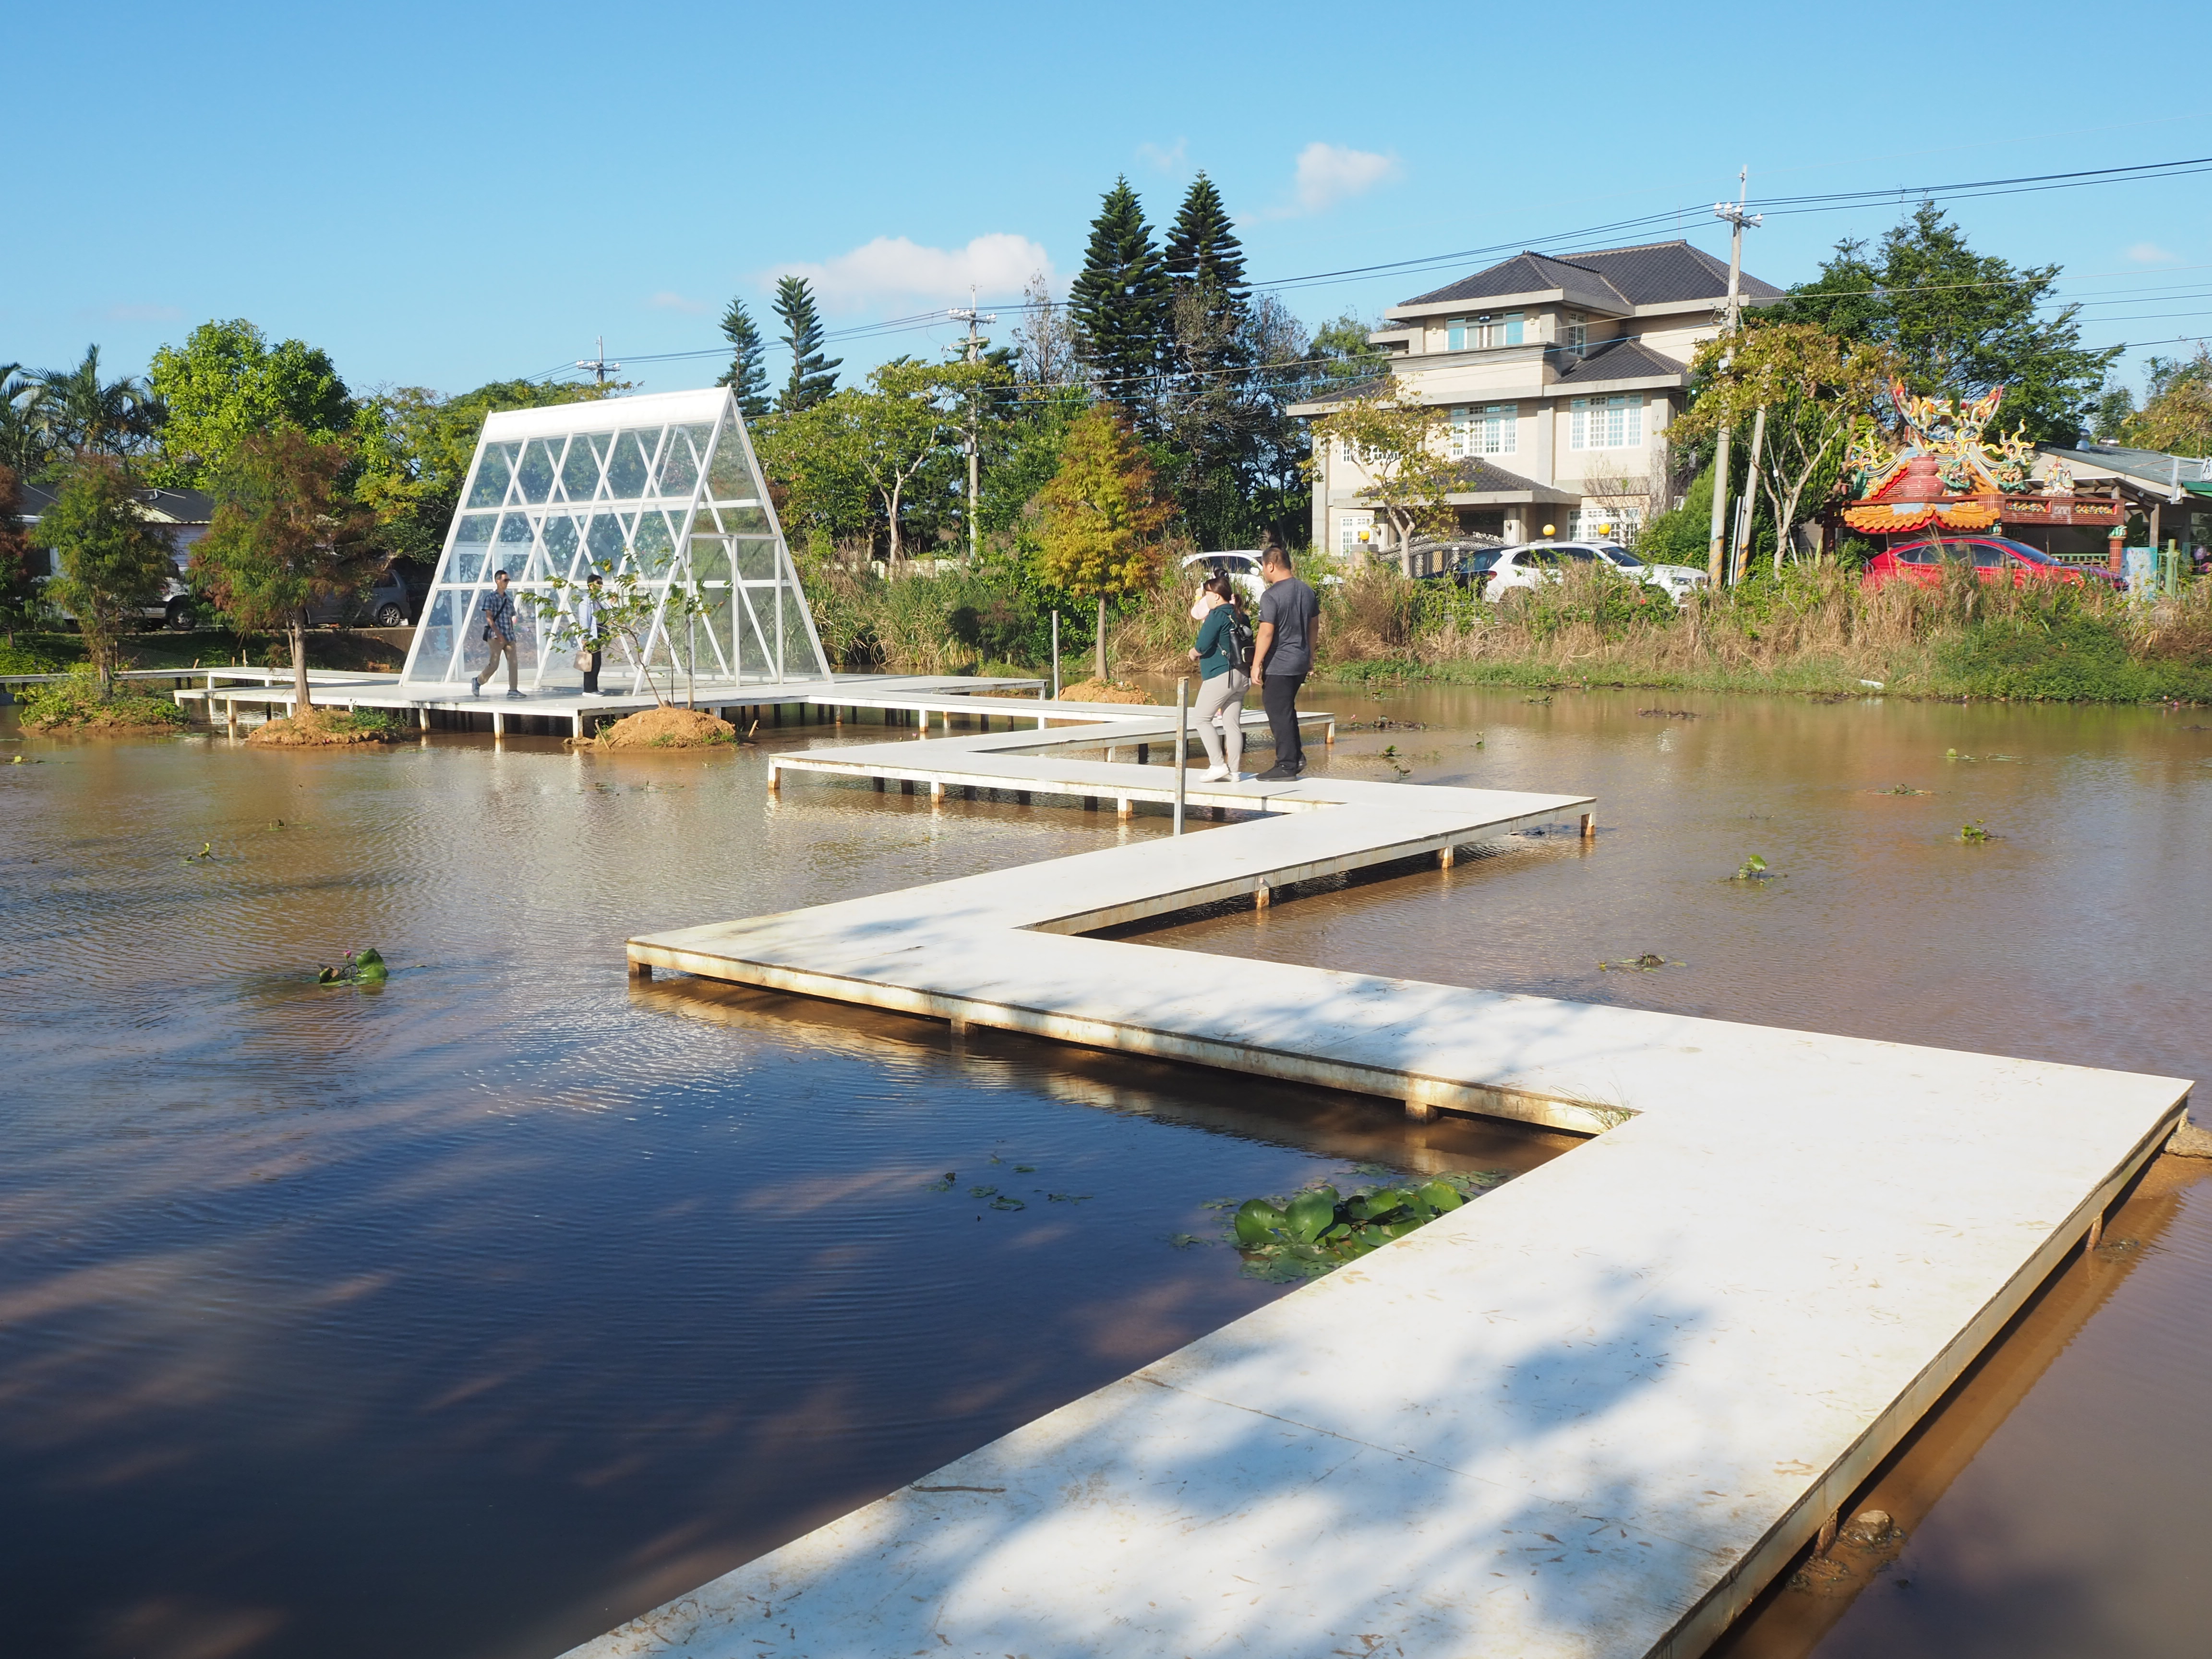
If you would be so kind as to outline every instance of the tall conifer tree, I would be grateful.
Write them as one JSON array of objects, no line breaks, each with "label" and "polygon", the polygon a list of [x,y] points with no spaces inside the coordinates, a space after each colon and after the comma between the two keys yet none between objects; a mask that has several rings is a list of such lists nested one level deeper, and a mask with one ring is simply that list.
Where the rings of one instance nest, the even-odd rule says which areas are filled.
[{"label": "tall conifer tree", "polygon": [[748,422],[757,422],[769,413],[771,407],[764,365],[766,346],[741,299],[732,298],[720,325],[733,352],[730,368],[715,383],[732,389],[743,416]]},{"label": "tall conifer tree", "polygon": [[785,413],[799,412],[825,401],[836,390],[836,372],[842,360],[826,360],[821,353],[823,332],[809,283],[803,277],[787,276],[780,279],[774,309],[786,327],[782,343],[793,352],[792,373],[777,405]]},{"label": "tall conifer tree", "polygon": [[1136,194],[1123,176],[1104,196],[1100,214],[1094,221],[1083,270],[1070,288],[1070,307],[1078,328],[1079,355],[1102,381],[1105,396],[1138,410],[1146,406],[1166,349],[1170,331],[1170,294],[1166,271]]},{"label": "tall conifer tree", "polygon": [[1218,190],[1202,170],[1190,185],[1164,246],[1164,268],[1176,289],[1200,288],[1212,290],[1209,309],[1218,315],[1243,310],[1249,293],[1241,246]]}]

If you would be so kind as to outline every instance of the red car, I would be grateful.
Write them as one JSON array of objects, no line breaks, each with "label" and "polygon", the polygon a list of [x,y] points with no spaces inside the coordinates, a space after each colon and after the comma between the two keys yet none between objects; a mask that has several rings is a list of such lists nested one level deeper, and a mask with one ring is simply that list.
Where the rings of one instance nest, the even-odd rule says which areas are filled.
[{"label": "red car", "polygon": [[1994,536],[1971,536],[1934,541],[1893,544],[1870,561],[1863,577],[1863,586],[1874,590],[1901,579],[1928,586],[1941,585],[1944,559],[1969,562],[1984,582],[2010,580],[2016,587],[2039,581],[2077,586],[2093,582],[2124,590],[2125,580],[2100,568],[2063,565],[2040,550],[2017,541]]}]

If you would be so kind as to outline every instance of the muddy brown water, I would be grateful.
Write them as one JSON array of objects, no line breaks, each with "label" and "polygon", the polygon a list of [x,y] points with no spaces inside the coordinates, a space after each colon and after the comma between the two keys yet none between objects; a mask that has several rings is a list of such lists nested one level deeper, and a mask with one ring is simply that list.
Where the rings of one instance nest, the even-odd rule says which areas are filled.
[{"label": "muddy brown water", "polygon": [[[1378,1105],[982,1034],[679,981],[629,988],[618,948],[626,933],[890,888],[1163,832],[1054,808],[929,801],[804,781],[769,799],[761,753],[611,757],[445,737],[383,754],[261,753],[215,740],[0,744],[0,991],[9,1031],[0,1134],[0,1650],[88,1656],[550,1656],[1285,1292],[1241,1274],[1209,1203],[1379,1169],[1531,1168],[1572,1144],[1460,1119],[1413,1127]],[[1146,929],[1150,943],[2190,1076],[2212,1073],[2202,1012],[2212,915],[2212,714],[1590,694],[1333,690],[1315,692],[1347,726],[1320,764],[1366,776],[1595,792],[1599,838],[1522,836],[1449,871],[1391,872]],[[1778,1585],[1727,1640],[1739,1656],[2197,1656],[2212,1618],[2199,1515],[2212,1480],[2212,1165],[2164,1159],[1873,1484],[1906,1541],[1808,1589]],[[371,942],[398,969],[381,992],[312,988],[313,969]],[[1753,888],[1722,879],[1754,852],[1779,876]]]}]

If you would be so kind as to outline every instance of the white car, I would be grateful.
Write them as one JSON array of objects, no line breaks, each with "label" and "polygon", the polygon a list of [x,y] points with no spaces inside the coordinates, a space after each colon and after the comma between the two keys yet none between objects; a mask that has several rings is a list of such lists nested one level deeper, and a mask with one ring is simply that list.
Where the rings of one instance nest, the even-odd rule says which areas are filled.
[{"label": "white car", "polygon": [[1196,553],[1185,556],[1181,562],[1193,585],[1204,579],[1204,574],[1214,570],[1227,574],[1250,603],[1255,605],[1265,586],[1260,573],[1261,556],[1259,550],[1240,550],[1228,551]]},{"label": "white car", "polygon": [[[1182,558],[1182,565],[1194,584],[1203,579],[1200,569],[1224,573],[1255,606],[1267,586],[1261,574],[1261,557],[1260,550],[1242,550],[1192,554]],[[1318,577],[1318,586],[1341,586],[1343,579],[1333,574]]]},{"label": "white car", "polygon": [[1578,564],[1606,563],[1626,577],[1658,588],[1680,605],[1691,591],[1706,586],[1707,574],[1687,566],[1646,563],[1626,548],[1609,541],[1575,542],[1546,541],[1486,550],[1463,560],[1456,573],[1468,586],[1480,579],[1485,598],[1495,603],[1514,590],[1533,590],[1541,582],[1558,580],[1565,569]]}]

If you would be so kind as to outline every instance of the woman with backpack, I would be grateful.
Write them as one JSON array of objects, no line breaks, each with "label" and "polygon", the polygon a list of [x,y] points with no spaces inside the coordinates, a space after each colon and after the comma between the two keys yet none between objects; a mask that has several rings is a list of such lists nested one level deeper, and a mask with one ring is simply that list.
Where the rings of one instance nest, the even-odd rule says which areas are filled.
[{"label": "woman with backpack", "polygon": [[1193,613],[1201,618],[1194,646],[1189,654],[1203,677],[1194,710],[1196,723],[1211,765],[1205,781],[1238,781],[1243,744],[1241,720],[1252,649],[1252,634],[1231,577],[1217,572],[1202,585]]}]

